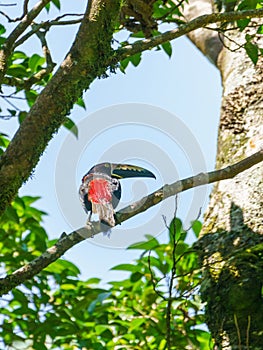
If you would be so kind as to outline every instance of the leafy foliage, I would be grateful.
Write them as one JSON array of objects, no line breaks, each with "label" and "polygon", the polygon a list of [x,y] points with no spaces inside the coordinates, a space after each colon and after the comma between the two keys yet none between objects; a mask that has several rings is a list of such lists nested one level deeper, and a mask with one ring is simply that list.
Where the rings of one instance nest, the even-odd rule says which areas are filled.
[{"label": "leafy foliage", "polygon": [[[161,243],[155,238],[149,235],[146,241],[128,247],[142,252],[140,257],[132,263],[115,266],[112,270],[128,271],[128,277],[121,281],[112,281],[106,289],[102,287],[99,279],[94,278],[81,282],[79,269],[72,263],[63,259],[59,259],[36,276],[5,296],[1,303],[0,336],[2,340],[2,347],[10,346],[22,349],[84,349],[127,348],[140,349],[144,348],[153,349],[209,349],[210,337],[204,327],[203,305],[198,294],[198,288],[200,277],[196,255],[186,241],[187,235],[179,219],[174,219],[169,228],[169,239],[167,243]],[[0,259],[2,274],[10,273],[42,253],[53,243],[48,241],[47,234],[40,224],[45,213],[34,207],[37,197],[17,197],[1,219],[1,250]],[[167,348],[167,326],[171,331],[171,345]],[[197,221],[194,225],[195,234],[201,227]],[[170,314],[170,325],[167,324],[167,309]],[[169,295],[169,287],[172,279],[174,285]]]}]

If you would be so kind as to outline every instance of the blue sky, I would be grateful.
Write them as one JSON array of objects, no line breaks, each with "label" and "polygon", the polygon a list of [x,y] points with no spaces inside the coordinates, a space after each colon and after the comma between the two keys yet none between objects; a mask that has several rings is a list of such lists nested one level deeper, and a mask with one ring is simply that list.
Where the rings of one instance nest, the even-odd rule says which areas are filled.
[{"label": "blue sky", "polygon": [[[179,178],[194,175],[198,167],[198,160],[191,156],[198,148],[203,156],[206,164],[200,163],[200,171],[212,170],[214,166],[216,147],[217,129],[219,118],[221,90],[220,75],[214,66],[197,51],[187,38],[180,38],[173,42],[173,54],[171,59],[162,51],[153,50],[143,54],[142,61],[138,67],[129,66],[125,74],[118,72],[105,79],[96,80],[84,95],[87,110],[75,107],[70,116],[79,126],[81,135],[79,140],[74,139],[63,127],[54,137],[40,161],[32,177],[20,191],[20,195],[39,195],[43,198],[37,202],[37,206],[48,213],[44,225],[51,238],[59,237],[63,231],[69,233],[75,228],[72,223],[80,212],[77,222],[82,226],[85,222],[85,216],[77,199],[77,190],[82,176],[93,164],[98,159],[106,160],[125,159],[136,164],[146,166],[157,173],[156,183],[151,179],[141,182],[127,180],[123,183],[124,199],[127,203],[136,197],[159,188],[164,182],[171,182]],[[101,236],[97,240],[82,242],[65,254],[65,258],[69,259],[81,268],[83,278],[96,276],[108,280],[122,277],[119,272],[108,272],[110,268],[117,264],[130,261],[137,256],[136,252],[124,250],[124,242],[118,249],[118,235],[127,233],[124,226],[117,233],[113,230],[111,238]],[[59,63],[67,52],[76,29],[59,28],[55,37],[50,31],[48,38],[55,62]],[[145,222],[149,222],[146,234],[156,234],[156,224],[163,228],[162,211],[157,207],[126,224],[130,234]],[[189,203],[194,195],[190,192],[180,195],[178,216],[184,221],[189,213]],[[17,127],[16,121],[0,121],[0,129],[12,135]],[[81,12],[73,6],[82,6],[79,1],[74,4],[66,4],[61,8],[67,12]],[[170,130],[175,139],[165,131],[166,118],[170,118],[174,124],[175,130]],[[34,38],[25,48],[32,52],[38,50],[39,44]],[[65,191],[73,193],[72,198],[62,194],[57,182],[62,177]],[[110,128],[105,127],[108,121],[118,119],[118,126],[114,125]],[[72,150],[65,155],[65,144],[70,139]],[[163,123],[159,129],[154,127],[158,120],[158,112]],[[172,200],[162,210],[174,210]],[[92,137],[88,134],[89,124],[91,129],[96,127],[96,132]],[[141,109],[142,113],[142,126],[136,118]],[[71,203],[74,218],[69,220],[67,210],[71,211]],[[202,203],[203,208],[207,204],[208,192]],[[66,202],[68,209],[61,209],[61,202]],[[123,113],[123,125],[119,122]],[[62,158],[62,167],[57,167]],[[78,148],[82,141],[84,146]],[[163,232],[161,239],[166,238]],[[188,133],[182,134],[181,129]],[[151,114],[153,127],[151,129]],[[72,173],[68,167],[73,167]],[[119,154],[120,149],[125,151]]]}]

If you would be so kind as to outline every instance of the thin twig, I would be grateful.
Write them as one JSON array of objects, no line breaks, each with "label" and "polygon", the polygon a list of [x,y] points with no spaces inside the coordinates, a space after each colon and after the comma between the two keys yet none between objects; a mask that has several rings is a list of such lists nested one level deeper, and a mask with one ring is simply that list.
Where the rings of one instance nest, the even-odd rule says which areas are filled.
[{"label": "thin twig", "polygon": [[148,267],[150,272],[152,285],[153,285],[154,292],[160,297],[164,300],[166,300],[165,296],[159,291],[157,287],[159,282],[165,278],[165,275],[164,277],[160,279],[156,282],[155,277],[153,271],[151,267],[151,263],[150,259],[151,255],[151,250],[150,250],[147,258],[148,262]]},{"label": "thin twig", "polygon": [[248,315],[248,321],[246,333],[246,346],[247,350],[249,350],[249,336],[251,324],[251,315]]},{"label": "thin twig", "polygon": [[171,349],[171,314],[173,291],[173,285],[176,274],[176,260],[177,262],[176,255],[176,249],[178,241],[180,237],[176,241],[176,233],[177,229],[176,224],[177,211],[178,207],[178,196],[176,193],[175,198],[175,208],[173,222],[173,235],[171,240],[173,245],[172,250],[172,264],[171,275],[168,288],[168,298],[166,310],[166,324],[167,334],[166,338],[167,346],[168,350]]},{"label": "thin twig", "polygon": [[[47,21],[39,23],[34,23],[31,30],[28,32],[18,40],[16,41],[14,46],[17,47],[24,43],[27,40],[41,29],[43,29],[47,31],[53,26],[70,25],[79,24],[82,20],[83,14],[64,14],[51,21]],[[81,18],[73,20],[74,19],[70,20],[60,21],[60,18],[62,18],[66,16],[82,16]]]},{"label": "thin twig", "polygon": [[[0,12],[4,17],[6,17],[9,23],[21,21],[28,13],[28,6],[29,0],[25,0],[24,3],[23,7],[23,11],[22,15],[16,18],[12,18],[10,17],[5,13],[1,11]],[[2,5],[0,5],[0,6],[4,6]],[[14,5],[16,5],[15,3]]]},{"label": "thin twig", "polygon": [[[202,211],[202,206],[201,208],[200,206],[199,211],[195,219],[193,220],[196,221],[200,218]],[[190,231],[192,228],[193,224],[192,224],[186,229],[185,230],[186,232]]]},{"label": "thin twig", "polygon": [[234,323],[237,331],[238,343],[238,349],[241,350],[242,350],[241,336],[239,327],[237,317],[235,313],[234,316]]},{"label": "thin twig", "polygon": [[11,102],[5,97],[1,96],[5,101],[7,103],[13,108],[18,111],[20,110],[18,107]]},{"label": "thin twig", "polygon": [[12,3],[14,4],[0,4],[0,6],[4,7],[15,6],[18,4],[16,3]]},{"label": "thin twig", "polygon": [[14,44],[18,37],[30,26],[33,21],[39,14],[42,10],[50,1],[51,0],[43,0],[39,2],[24,16],[20,22],[10,34],[7,38],[5,42],[5,47],[11,48]]}]

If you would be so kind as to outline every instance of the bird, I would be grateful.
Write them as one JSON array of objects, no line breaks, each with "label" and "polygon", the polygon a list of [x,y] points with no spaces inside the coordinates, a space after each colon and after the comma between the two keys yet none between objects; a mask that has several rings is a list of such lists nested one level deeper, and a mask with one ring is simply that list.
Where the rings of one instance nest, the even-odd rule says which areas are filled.
[{"label": "bird", "polygon": [[116,221],[114,209],[116,208],[120,200],[122,191],[121,188],[120,180],[126,178],[141,177],[156,178],[156,176],[150,171],[144,168],[138,166],[127,164],[120,164],[105,162],[93,166],[82,178],[81,184],[79,190],[79,194],[80,200],[85,211],[88,215],[88,223],[91,219],[92,214],[98,214],[100,222],[108,226],[112,227],[116,225]]}]

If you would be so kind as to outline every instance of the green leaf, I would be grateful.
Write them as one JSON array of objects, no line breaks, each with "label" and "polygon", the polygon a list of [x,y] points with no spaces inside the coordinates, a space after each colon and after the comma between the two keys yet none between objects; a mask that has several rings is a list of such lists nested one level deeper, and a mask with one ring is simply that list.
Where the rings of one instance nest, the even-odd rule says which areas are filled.
[{"label": "green leaf", "polygon": [[171,222],[169,227],[170,239],[173,243],[174,240],[176,242],[181,239],[182,240],[184,240],[186,235],[186,233],[183,229],[181,220],[177,218],[173,218]]},{"label": "green leaf", "polygon": [[16,115],[17,111],[16,110],[8,109],[7,107],[7,110],[10,114],[12,117]]},{"label": "green leaf", "polygon": [[96,334],[100,335],[104,332],[112,329],[112,326],[106,325],[97,325],[95,328]]},{"label": "green leaf", "polygon": [[80,273],[80,271],[77,266],[70,262],[66,260],[64,260],[60,259],[56,261],[51,265],[46,268],[45,271],[60,274],[63,272],[66,272],[68,276],[73,276],[77,277]]},{"label": "green leaf", "polygon": [[140,281],[143,276],[143,274],[139,272],[136,272],[134,273],[130,276],[131,283],[132,281],[133,283],[138,281],[139,279]]},{"label": "green leaf", "polygon": [[132,272],[137,271],[137,265],[129,264],[119,264],[119,265],[112,267],[111,270],[117,270],[126,271],[130,271]]},{"label": "green leaf", "polygon": [[18,120],[20,124],[25,120],[25,119],[28,113],[25,111],[21,111],[20,113],[19,111]]},{"label": "green leaf", "polygon": [[61,8],[60,0],[52,0],[52,3],[56,6],[54,7],[58,7],[56,8],[60,10]]},{"label": "green leaf", "polygon": [[19,59],[24,60],[28,57],[27,56],[24,52],[20,51],[15,51],[12,55],[11,57],[12,61],[19,60]]},{"label": "green leaf", "polygon": [[258,60],[258,46],[249,41],[244,45],[246,52],[251,60],[254,64],[255,66]]},{"label": "green leaf", "polygon": [[162,339],[159,345],[158,349],[160,350],[164,350],[166,347],[167,343],[165,339]]},{"label": "green leaf", "polygon": [[200,221],[196,220],[192,222],[191,227],[197,239],[199,236],[200,232],[202,228],[202,223]]},{"label": "green leaf", "polygon": [[159,243],[157,239],[156,239],[151,236],[150,240],[142,242],[135,243],[129,246],[127,249],[133,249],[148,250],[146,251],[151,250],[159,246],[160,243]]},{"label": "green leaf", "polygon": [[22,292],[18,289],[13,289],[12,293],[15,299],[20,302],[21,305],[27,305],[28,301],[28,300],[23,292]]},{"label": "green leaf", "polygon": [[130,57],[130,60],[131,62],[135,67],[138,66],[141,61],[141,53],[138,53]]},{"label": "green leaf", "polygon": [[133,319],[130,324],[129,331],[130,332],[131,332],[136,329],[139,328],[141,328],[139,327],[147,321],[143,318],[135,318],[137,319]]},{"label": "green leaf", "polygon": [[242,0],[238,6],[238,10],[242,10],[255,9],[257,5],[258,1],[259,0],[243,0],[243,2]]},{"label": "green leaf", "polygon": [[0,38],[0,46],[1,46],[5,43],[6,39],[7,38],[1,37]]},{"label": "green leaf", "polygon": [[259,34],[263,34],[263,25],[260,25],[258,28],[257,33]]},{"label": "green leaf", "polygon": [[29,58],[28,65],[32,73],[35,73],[37,70],[37,68],[42,66],[45,62],[45,58],[38,55],[38,54],[34,54]]},{"label": "green leaf", "polygon": [[86,282],[88,285],[93,284],[97,284],[102,280],[99,278],[93,277],[95,278],[91,278],[86,281]]},{"label": "green leaf", "polygon": [[135,33],[133,33],[129,36],[135,38],[140,38],[141,39],[145,37],[145,33],[144,35],[143,31],[139,31]]},{"label": "green leaf", "polygon": [[23,196],[22,199],[27,206],[28,206],[33,203],[40,199],[42,197],[38,196],[33,196],[35,197],[31,196]]},{"label": "green leaf", "polygon": [[28,77],[29,74],[28,73],[25,67],[26,66],[24,66],[20,64],[12,64],[7,70],[7,75],[8,75],[19,78],[23,78]]},{"label": "green leaf", "polygon": [[19,209],[23,209],[24,211],[25,207],[25,204],[22,198],[21,198],[17,196],[16,196],[13,202],[13,204],[14,208]]},{"label": "green leaf", "polygon": [[239,19],[241,20],[237,20],[237,25],[242,32],[246,27],[247,27],[251,20],[252,19]]},{"label": "green leaf", "polygon": [[79,97],[76,103],[75,104],[83,108],[85,109],[83,110],[86,110],[86,106],[84,101],[83,98]]},{"label": "green leaf", "polygon": [[5,27],[1,24],[0,25],[0,35],[4,34],[6,31]]},{"label": "green leaf", "polygon": [[30,108],[31,107],[32,107],[35,102],[36,98],[38,97],[38,93],[34,90],[30,89],[32,90],[25,91],[25,94],[27,102]]},{"label": "green leaf", "polygon": [[120,63],[120,69],[122,73],[125,73],[125,71],[127,67],[130,62],[131,61],[127,58],[123,59]]},{"label": "green leaf", "polygon": [[9,146],[10,140],[5,137],[6,136],[8,135],[1,133],[0,136],[0,147],[7,148],[8,144]]},{"label": "green leaf", "polygon": [[64,283],[66,284],[61,284],[60,287],[61,290],[74,290],[76,287],[77,286],[71,283]]},{"label": "green leaf", "polygon": [[172,46],[170,42],[167,42],[161,45],[163,49],[170,58],[172,55]]},{"label": "green leaf", "polygon": [[5,212],[5,216],[10,220],[18,224],[19,224],[19,218],[15,209],[11,206],[10,206],[6,208]]},{"label": "green leaf", "polygon": [[188,245],[181,241],[177,242],[177,243],[175,251],[177,256],[180,256],[186,252],[188,248]]},{"label": "green leaf", "polygon": [[70,118],[66,117],[66,119],[64,123],[63,122],[63,126],[69,130],[77,139],[78,137],[78,129],[75,123]]},{"label": "green leaf", "polygon": [[47,13],[49,13],[50,7],[50,1],[49,3],[45,5],[45,10],[46,8]]}]

